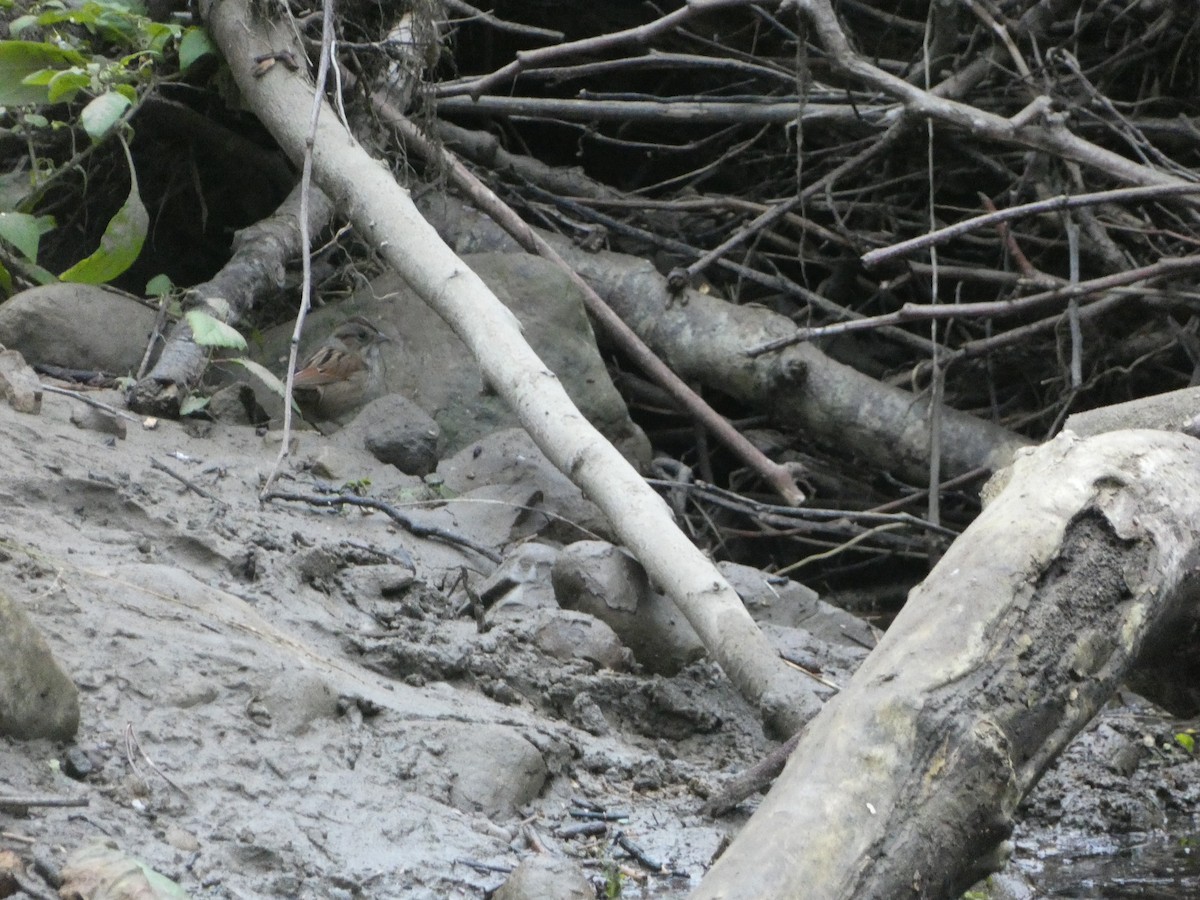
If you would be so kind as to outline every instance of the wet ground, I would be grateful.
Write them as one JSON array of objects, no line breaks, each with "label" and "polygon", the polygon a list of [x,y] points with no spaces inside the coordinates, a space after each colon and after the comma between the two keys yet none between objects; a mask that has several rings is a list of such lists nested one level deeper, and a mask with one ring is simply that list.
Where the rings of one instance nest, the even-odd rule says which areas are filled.
[{"label": "wet ground", "polygon": [[[41,415],[24,417],[1,405],[0,588],[28,611],[81,691],[82,723],[75,744],[10,743],[0,758],[0,793],[87,799],[86,808],[31,807],[22,815],[4,811],[0,846],[52,869],[71,851],[99,837],[148,862],[197,897],[480,897],[503,882],[506,870],[534,853],[558,853],[577,859],[599,892],[620,884],[628,897],[684,898],[753,805],[715,822],[696,813],[706,796],[772,746],[717,667],[703,660],[668,679],[571,652],[579,615],[478,613],[473,597],[495,565],[479,552],[443,539],[417,538],[381,513],[256,499],[279,445],[247,428],[129,425],[125,440],[71,425],[71,400],[47,396]],[[1197,763],[1172,737],[1182,727],[1131,700],[1116,706],[1070,750],[1025,807],[1007,888],[1063,897],[1198,896],[1194,857]],[[561,539],[563,521],[584,516],[518,438],[483,443],[444,464],[436,488],[314,434],[303,436],[279,486],[306,494],[353,482],[421,520],[505,553],[521,541]]]}]

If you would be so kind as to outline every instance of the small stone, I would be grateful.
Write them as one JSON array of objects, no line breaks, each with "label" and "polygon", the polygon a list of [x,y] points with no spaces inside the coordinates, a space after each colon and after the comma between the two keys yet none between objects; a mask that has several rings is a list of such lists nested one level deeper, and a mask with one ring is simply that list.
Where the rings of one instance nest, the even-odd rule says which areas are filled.
[{"label": "small stone", "polygon": [[571,859],[543,854],[528,857],[520,863],[505,882],[493,895],[494,900],[594,900],[596,893],[581,867]]},{"label": "small stone", "polygon": [[363,445],[379,461],[394,466],[409,475],[424,476],[434,471],[438,465],[441,434],[439,426],[423,409],[401,395],[391,394],[372,401],[358,415],[349,428],[352,432],[361,432]]},{"label": "small stone", "polygon": [[0,354],[0,389],[10,405],[19,412],[31,414],[41,413],[42,391],[38,375],[26,364],[22,355],[14,350],[2,350]]},{"label": "small stone", "polygon": [[85,751],[78,747],[70,747],[64,754],[62,761],[62,770],[67,776],[77,780],[83,780],[95,771],[95,767],[91,759]]},{"label": "small stone", "polygon": [[19,604],[0,594],[0,655],[5,661],[4,669],[5,677],[0,685],[0,734],[20,740],[43,738],[54,740],[72,740],[77,730],[80,718],[78,689],[54,659],[47,644]]},{"label": "small stone", "polygon": [[193,853],[201,849],[201,844],[195,835],[176,825],[172,824],[167,827],[165,835],[166,842],[171,846],[184,852]]},{"label": "small stone", "polygon": [[579,659],[588,661],[600,667],[620,671],[627,671],[631,668],[632,657],[613,630],[602,621],[589,615],[560,609],[543,609],[537,611],[538,622],[534,635],[534,642],[544,652],[560,660]]},{"label": "small stone", "polygon": [[225,386],[213,393],[205,410],[214,420],[228,424],[255,426],[265,424],[269,421],[269,414],[258,404],[254,390],[247,383],[239,381]]},{"label": "small stone", "polygon": [[655,674],[673,675],[703,656],[705,651],[702,643],[688,622],[668,598],[652,590],[642,566],[623,550],[603,541],[578,541],[563,549],[552,566],[552,585],[559,605],[600,619],[616,633],[640,663]]},{"label": "small stone", "polygon": [[514,609],[553,608],[557,606],[551,581],[551,569],[560,551],[555,547],[538,542],[531,541],[521,545],[503,561],[479,588],[479,596],[485,607],[490,609],[502,606],[510,611]]},{"label": "small stone", "polygon": [[594,699],[588,693],[584,692],[577,695],[572,703],[572,719],[575,724],[592,735],[601,736],[608,734],[611,729],[601,709]]}]

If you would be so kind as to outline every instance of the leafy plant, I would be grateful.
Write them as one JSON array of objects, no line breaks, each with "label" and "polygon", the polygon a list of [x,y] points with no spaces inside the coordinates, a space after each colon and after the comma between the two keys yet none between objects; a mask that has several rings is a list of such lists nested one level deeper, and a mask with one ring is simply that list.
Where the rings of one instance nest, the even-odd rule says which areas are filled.
[{"label": "leafy plant", "polygon": [[129,268],[139,255],[149,228],[149,215],[140,198],[136,173],[127,144],[122,137],[121,142],[128,163],[130,176],[130,190],[125,202],[108,223],[97,250],[62,273],[60,277],[63,281],[93,284],[101,284],[111,280]]},{"label": "leafy plant", "polygon": [[[13,122],[10,132],[28,141],[31,170],[9,172],[0,186],[0,241],[15,253],[10,259],[27,279],[45,284],[56,279],[37,264],[40,239],[56,227],[53,217],[34,215],[45,185],[56,179],[55,164],[38,156],[39,133],[64,128],[80,128],[94,147],[115,136],[122,141],[130,173],[130,190],[124,202],[108,223],[97,250],[59,275],[62,280],[96,284],[108,282],[127,270],[141,252],[150,219],[139,194],[137,179],[126,142],[132,131],[126,122],[143,95],[165,76],[161,65],[176,48],[180,73],[216,50],[203,28],[151,20],[127,0],[84,0],[75,4],[56,0],[41,0],[8,24],[9,40],[0,40],[0,115],[7,110]],[[13,280],[8,269],[0,262],[0,289],[11,294]],[[70,165],[77,165],[87,152],[77,152]]]},{"label": "leafy plant", "polygon": [[160,274],[150,279],[147,283],[144,292],[149,297],[163,297],[171,293],[175,286],[168,275]]},{"label": "leafy plant", "polygon": [[347,493],[359,496],[364,496],[368,494],[372,482],[368,476],[356,479],[347,481],[340,488],[340,493]]},{"label": "leafy plant", "polygon": [[244,351],[248,348],[245,338],[235,329],[226,323],[205,312],[194,310],[185,313],[185,318],[192,332],[196,344],[206,347],[232,349]]},{"label": "leafy plant", "polygon": [[604,875],[605,879],[604,888],[604,895],[607,900],[613,900],[622,896],[624,876],[619,867],[616,863],[610,861],[605,864]]}]

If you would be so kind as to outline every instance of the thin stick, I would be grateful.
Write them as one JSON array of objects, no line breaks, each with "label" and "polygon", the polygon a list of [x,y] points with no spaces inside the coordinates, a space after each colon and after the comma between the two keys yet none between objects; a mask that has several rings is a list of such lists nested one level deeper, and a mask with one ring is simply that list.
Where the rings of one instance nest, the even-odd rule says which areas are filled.
[{"label": "thin stick", "polygon": [[799,329],[793,334],[767,342],[746,350],[747,355],[753,357],[803,341],[839,334],[869,330],[900,323],[951,318],[996,318],[1021,314],[1041,305],[1063,300],[1069,300],[1132,285],[1144,281],[1200,268],[1200,254],[1183,257],[1164,258],[1151,265],[1062,286],[1016,299],[958,304],[924,304],[908,303],[891,313],[811,328]]},{"label": "thin stick", "polygon": [[942,243],[983,227],[1033,215],[1064,211],[1101,204],[1200,193],[1200,184],[1171,184],[1124,188],[1078,195],[1062,195],[979,215],[889,246],[870,251],[862,255],[861,260],[868,268],[920,249]]},{"label": "thin stick", "polygon": [[88,396],[80,392],[74,391],[43,383],[39,383],[40,389],[46,392],[70,397],[91,406],[132,422],[141,423],[142,419],[135,415]]},{"label": "thin stick", "polygon": [[150,768],[170,786],[185,798],[190,800],[190,795],[165,774],[143,749],[134,732],[132,722],[127,722],[124,733],[127,761],[139,778],[143,778],[132,758],[135,752],[140,755]]},{"label": "thin stick", "polygon": [[321,108],[324,103],[334,37],[334,16],[335,0],[326,0],[323,4],[323,21],[322,40],[308,136],[306,140],[303,159],[299,218],[301,235],[302,295],[291,340],[286,374],[282,436],[279,453],[260,493],[260,498],[265,497],[276,479],[283,461],[288,456],[291,436],[294,378],[300,341],[306,316],[311,306],[312,284],[309,220],[309,200],[312,182],[313,154]]},{"label": "thin stick", "polygon": [[150,463],[152,468],[162,472],[181,483],[188,489],[205,498],[220,503],[225,503],[221,499],[170,468],[156,459],[151,458]]},{"label": "thin stick", "polygon": [[90,799],[86,797],[63,797],[44,795],[0,795],[0,808],[21,807],[33,807],[62,808],[85,807],[90,806]]},{"label": "thin stick", "polygon": [[736,776],[716,793],[709,798],[700,810],[701,814],[713,818],[719,817],[730,811],[753,794],[767,789],[783,769],[789,757],[797,745],[803,733],[802,731],[791,736],[786,742],[775,748],[765,757],[750,768]]},{"label": "thin stick", "polygon": [[265,501],[274,499],[307,503],[314,506],[325,507],[353,506],[381,511],[415,536],[435,539],[467,548],[498,564],[503,558],[489,548],[455,532],[440,527],[420,524],[407,517],[391,504],[372,498],[348,494],[331,495],[327,496],[302,494],[272,490],[260,496]]}]

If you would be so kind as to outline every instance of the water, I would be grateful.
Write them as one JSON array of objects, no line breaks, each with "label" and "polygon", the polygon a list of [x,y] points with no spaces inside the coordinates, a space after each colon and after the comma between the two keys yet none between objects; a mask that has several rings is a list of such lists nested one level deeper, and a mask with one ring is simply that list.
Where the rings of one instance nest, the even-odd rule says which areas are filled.
[{"label": "water", "polygon": [[1126,899],[1131,898],[1159,898],[1163,900],[1189,900],[1200,897],[1200,831],[1190,819],[1176,823],[1181,827],[1140,834],[1104,835],[1055,835],[1053,844],[1030,839],[1019,842],[1013,864],[1025,877],[1038,897]]}]

